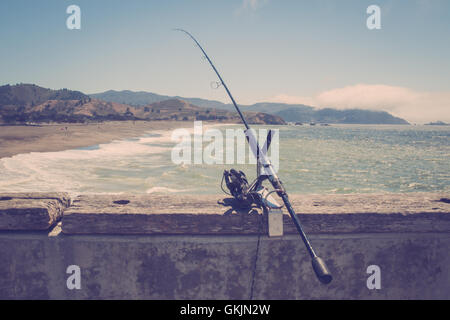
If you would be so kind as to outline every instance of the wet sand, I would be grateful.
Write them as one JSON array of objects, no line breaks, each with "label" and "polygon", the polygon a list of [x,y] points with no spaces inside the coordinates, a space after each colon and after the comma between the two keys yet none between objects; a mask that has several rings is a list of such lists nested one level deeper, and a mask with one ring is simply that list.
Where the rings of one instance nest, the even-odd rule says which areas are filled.
[{"label": "wet sand", "polygon": [[135,121],[114,121],[97,124],[56,124],[36,126],[0,126],[0,158],[7,157],[22,153],[35,152],[46,152],[59,151],[105,143],[115,140],[137,137],[153,130],[168,130],[183,127],[188,127],[192,126],[192,122],[177,121]]}]

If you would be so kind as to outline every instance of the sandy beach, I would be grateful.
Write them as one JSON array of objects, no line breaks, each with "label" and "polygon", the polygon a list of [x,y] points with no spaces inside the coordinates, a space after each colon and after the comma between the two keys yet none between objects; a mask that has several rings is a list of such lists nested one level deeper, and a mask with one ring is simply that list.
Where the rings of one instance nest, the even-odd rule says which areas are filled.
[{"label": "sandy beach", "polygon": [[140,136],[146,132],[157,130],[171,129],[191,126],[191,122],[173,121],[116,121],[97,124],[56,124],[36,126],[0,126],[0,158],[7,157],[22,153],[35,152],[46,152],[59,151],[76,148],[89,146],[101,143],[106,143],[115,140]]}]

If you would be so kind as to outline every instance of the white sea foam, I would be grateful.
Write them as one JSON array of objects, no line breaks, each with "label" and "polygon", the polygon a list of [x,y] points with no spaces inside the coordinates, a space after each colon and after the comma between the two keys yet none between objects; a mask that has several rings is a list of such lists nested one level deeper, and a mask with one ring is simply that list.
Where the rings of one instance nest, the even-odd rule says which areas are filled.
[{"label": "white sea foam", "polygon": [[152,187],[145,192],[149,194],[154,193],[165,193],[167,192],[172,193],[187,192],[191,190],[189,189],[178,189],[163,187]]},{"label": "white sea foam", "polygon": [[[74,193],[86,190],[92,190],[99,192],[105,188],[105,184],[112,183],[101,171],[106,171],[111,175],[116,171],[121,172],[125,171],[130,173],[143,168],[149,170],[161,167],[161,155],[170,152],[170,146],[153,145],[153,143],[170,142],[170,132],[164,131],[159,131],[157,136],[151,137],[145,137],[135,140],[115,140],[109,143],[101,144],[96,149],[74,149],[56,152],[35,152],[20,154],[10,157],[0,159],[0,191],[7,192],[15,191],[19,192],[34,191],[63,191]],[[127,184],[126,172],[118,183]],[[138,178],[145,184],[145,176]]]}]

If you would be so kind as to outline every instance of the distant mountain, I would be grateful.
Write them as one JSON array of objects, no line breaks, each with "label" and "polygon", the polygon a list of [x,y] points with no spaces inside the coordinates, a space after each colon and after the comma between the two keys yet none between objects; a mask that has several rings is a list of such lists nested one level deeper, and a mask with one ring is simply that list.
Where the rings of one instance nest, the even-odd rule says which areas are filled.
[{"label": "distant mountain", "polygon": [[[20,84],[13,86],[8,85],[0,87],[0,123],[52,122],[77,122],[119,120],[172,120],[185,121],[202,120],[231,123],[240,123],[240,118],[236,113],[223,110],[204,108],[196,106],[180,99],[170,99],[151,103],[144,106],[132,106],[127,104],[100,100],[92,98],[80,92],[65,89],[59,90],[52,90],[29,84]],[[250,123],[259,124],[285,124],[284,120],[280,117],[258,112],[247,112],[246,117]]]},{"label": "distant mountain", "polygon": [[149,92],[145,92],[141,91],[137,92],[127,90],[119,91],[110,90],[105,92],[93,94],[90,94],[90,97],[101,100],[109,102],[113,102],[127,104],[133,106],[145,106],[149,104],[166,100],[174,99],[178,99],[183,100],[200,107],[222,109],[231,110],[230,106],[218,101],[209,100],[198,98],[189,98],[177,96],[172,96],[160,95],[155,93]]},{"label": "distant mountain", "polygon": [[274,113],[274,114],[279,116],[286,120],[288,119],[292,122],[319,123],[327,123],[356,124],[410,124],[403,119],[393,116],[387,112],[381,111],[375,111],[355,109],[343,110],[338,110],[329,108],[308,110],[302,110],[295,108],[290,108]]},{"label": "distant mountain", "polygon": [[145,106],[153,103],[162,101],[172,99],[173,97],[161,95],[149,92],[135,92],[127,90],[119,91],[110,90],[105,92],[96,94],[91,94],[90,97],[104,101],[125,104],[132,106]]},{"label": "distant mountain", "polygon": [[270,103],[265,102],[261,103],[257,103],[249,106],[243,106],[243,110],[263,112],[265,112],[273,114],[278,114],[288,110],[294,110],[304,112],[310,112],[314,110],[314,107],[304,105],[300,104],[292,104],[274,103]]},{"label": "distant mountain", "polygon": [[450,126],[450,123],[446,123],[442,121],[434,121],[436,122],[431,122],[424,125],[435,126]]},{"label": "distant mountain", "polygon": [[[278,116],[287,122],[324,123],[363,124],[409,124],[406,120],[393,116],[387,112],[356,109],[346,110],[339,110],[330,108],[320,109],[305,105],[298,104],[270,103],[265,102],[253,104],[249,106],[241,105],[243,112],[261,112]],[[167,96],[162,96],[154,93],[146,92],[120,91],[107,91],[107,92],[90,95],[92,97],[111,102],[123,103],[138,106],[143,106],[147,104],[172,98]],[[197,98],[171,97],[180,99],[204,108],[218,109],[235,112],[233,104],[225,104],[218,101]]]},{"label": "distant mountain", "polygon": [[[197,106],[205,108],[209,108],[220,109],[230,111],[235,111],[234,106],[222,103],[222,102],[217,101],[198,98],[189,98],[177,96],[173,97],[179,99],[180,99],[188,102]],[[260,111],[258,112],[262,112],[264,111]]]}]

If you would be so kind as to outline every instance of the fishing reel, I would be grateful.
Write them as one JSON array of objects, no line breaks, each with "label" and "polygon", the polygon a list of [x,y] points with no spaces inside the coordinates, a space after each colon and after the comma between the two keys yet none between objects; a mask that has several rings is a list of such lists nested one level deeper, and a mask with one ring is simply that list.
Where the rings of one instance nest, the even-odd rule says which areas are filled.
[{"label": "fishing reel", "polygon": [[[221,188],[223,192],[234,197],[237,201],[241,207],[250,207],[254,201],[252,194],[248,193],[250,188],[245,174],[241,171],[237,171],[234,169],[229,170],[231,171],[225,170],[224,171],[222,179]],[[229,192],[225,191],[223,184],[224,180],[229,191]]]},{"label": "fishing reel", "polygon": [[232,196],[233,196],[239,201],[248,201],[248,192],[249,188],[248,181],[245,175],[242,171],[237,172],[234,168],[229,171],[224,169],[223,177],[222,181],[226,181],[226,185],[230,192]]},{"label": "fishing reel", "polygon": [[[267,212],[273,209],[281,209],[284,205],[279,205],[272,196],[272,193],[279,191],[277,190],[269,191],[262,183],[268,176],[259,175],[251,185],[249,185],[247,178],[244,172],[233,169],[224,171],[221,184],[221,189],[225,194],[233,196],[241,208],[250,208],[254,205],[262,208]],[[228,193],[224,188],[224,181],[229,191]]]}]

